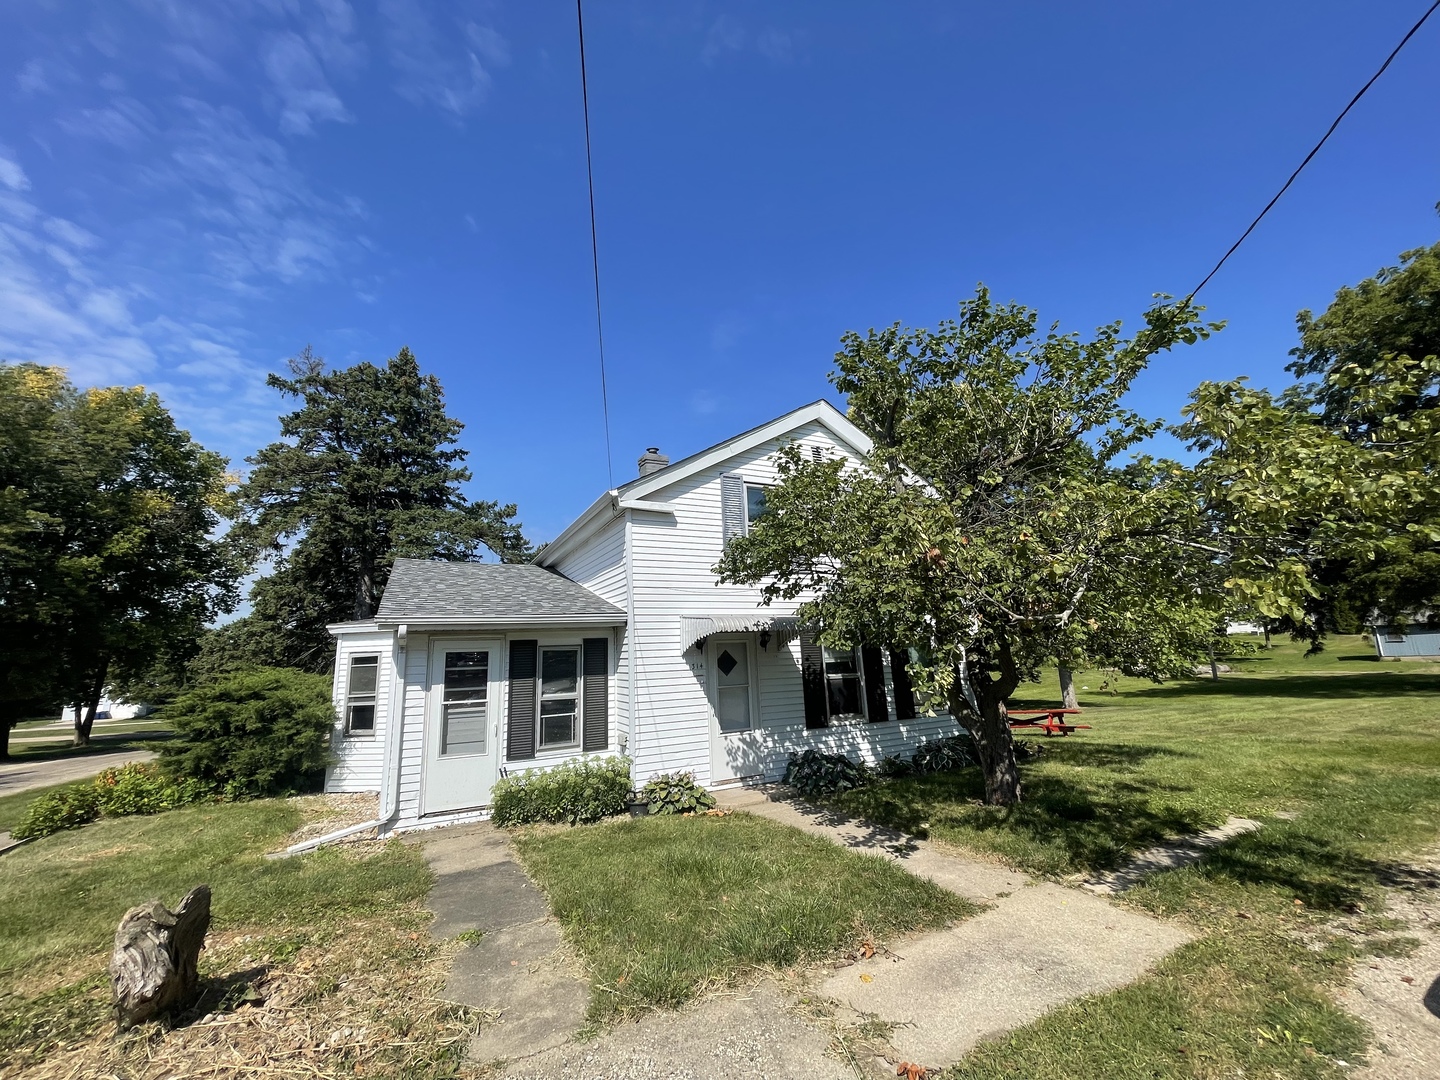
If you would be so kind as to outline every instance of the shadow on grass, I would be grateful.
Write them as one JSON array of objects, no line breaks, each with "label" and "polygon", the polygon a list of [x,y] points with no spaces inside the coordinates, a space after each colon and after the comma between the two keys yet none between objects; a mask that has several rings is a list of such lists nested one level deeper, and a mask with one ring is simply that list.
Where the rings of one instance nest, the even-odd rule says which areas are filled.
[{"label": "shadow on grass", "polygon": [[1225,697],[1293,699],[1392,698],[1398,695],[1433,695],[1440,687],[1440,671],[1431,674],[1378,672],[1337,675],[1276,674],[1248,678],[1244,674],[1225,676],[1218,682],[1201,680],[1160,684],[1127,691],[1124,700],[1116,700],[1113,704],[1142,705],[1146,702]]},{"label": "shadow on grass", "polygon": [[65,745],[33,750],[27,749],[23,744],[18,746],[12,743],[8,763],[27,764],[108,753],[129,749],[150,748],[147,744],[164,742],[174,737],[174,732],[168,729],[155,729],[135,732],[93,736],[89,745],[84,747]]},{"label": "shadow on grass", "polygon": [[[1067,746],[1066,763],[1110,769],[1112,774],[1104,784],[1078,783],[1073,776],[1057,776],[1022,766],[1023,803],[1006,808],[983,805],[983,780],[977,768],[887,781],[844,794],[828,805],[805,811],[821,824],[849,823],[859,843],[877,843],[899,856],[911,835],[980,846],[1040,871],[1058,873],[1114,869],[1133,852],[1175,835],[1194,832],[1214,824],[1197,811],[1154,807],[1151,799],[1157,792],[1186,793],[1190,788],[1153,781],[1138,783],[1122,778],[1147,758],[1157,756],[1187,757],[1184,753],[1159,747]],[[848,821],[852,813],[864,821]]]}]

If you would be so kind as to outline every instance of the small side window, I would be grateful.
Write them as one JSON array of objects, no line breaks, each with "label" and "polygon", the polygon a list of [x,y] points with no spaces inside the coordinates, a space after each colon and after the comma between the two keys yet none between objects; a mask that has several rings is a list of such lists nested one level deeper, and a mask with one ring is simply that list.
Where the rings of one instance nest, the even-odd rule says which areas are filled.
[{"label": "small side window", "polygon": [[1390,630],[1385,633],[1385,640],[1389,643],[1402,643],[1407,639],[1403,631]]},{"label": "small side window", "polygon": [[747,531],[766,512],[766,487],[758,484],[745,484],[745,506]]},{"label": "small side window", "polygon": [[346,690],[346,735],[369,736],[374,734],[378,675],[378,655],[351,657]]}]

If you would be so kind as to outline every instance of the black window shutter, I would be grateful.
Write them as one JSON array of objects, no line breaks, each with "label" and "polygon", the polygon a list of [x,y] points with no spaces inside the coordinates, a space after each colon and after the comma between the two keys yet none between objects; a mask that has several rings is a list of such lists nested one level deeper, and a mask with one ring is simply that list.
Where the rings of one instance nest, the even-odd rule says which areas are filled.
[{"label": "black window shutter", "polygon": [[745,535],[746,529],[745,495],[743,477],[736,473],[722,474],[722,519],[723,541],[727,544],[733,537]]},{"label": "black window shutter", "polygon": [[916,712],[913,685],[908,673],[909,654],[907,650],[892,650],[890,654],[892,683],[894,693],[896,720],[908,720],[916,718]]},{"label": "black window shutter", "polygon": [[862,646],[859,650],[865,690],[868,722],[882,722],[890,719],[884,681],[883,656],[879,648],[872,646]]},{"label": "black window shutter", "polygon": [[807,728],[828,728],[828,709],[822,649],[810,633],[802,633],[800,637],[802,677],[803,681],[805,720]]},{"label": "black window shutter", "polygon": [[603,751],[609,746],[608,697],[608,638],[586,638],[583,643],[583,739],[582,748],[584,752]]},{"label": "black window shutter", "polygon": [[514,640],[510,643],[509,666],[509,695],[507,725],[507,760],[522,760],[535,758],[536,688],[538,642],[534,640]]}]

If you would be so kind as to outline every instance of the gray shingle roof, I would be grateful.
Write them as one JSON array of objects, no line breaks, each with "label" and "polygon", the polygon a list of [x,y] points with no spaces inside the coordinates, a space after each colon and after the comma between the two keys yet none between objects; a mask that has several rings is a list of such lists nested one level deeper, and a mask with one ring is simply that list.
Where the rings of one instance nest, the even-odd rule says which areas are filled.
[{"label": "gray shingle roof", "polygon": [[623,611],[580,585],[548,569],[532,564],[502,564],[451,562],[397,559],[387,584],[376,617],[382,621],[441,619],[490,619],[584,615],[613,615],[624,621]]}]

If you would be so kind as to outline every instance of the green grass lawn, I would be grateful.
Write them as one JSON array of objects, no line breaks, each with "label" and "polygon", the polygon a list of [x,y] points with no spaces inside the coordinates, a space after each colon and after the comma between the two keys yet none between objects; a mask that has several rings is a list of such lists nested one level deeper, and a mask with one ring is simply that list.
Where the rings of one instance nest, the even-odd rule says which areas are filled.
[{"label": "green grass lawn", "polygon": [[[435,1034],[429,1020],[418,1022],[413,1011],[430,997],[412,992],[418,974],[437,949],[423,932],[429,918],[420,906],[433,878],[418,849],[393,842],[362,856],[334,848],[290,859],[265,859],[301,822],[301,814],[288,800],[189,807],[153,816],[101,820],[80,830],[43,837],[0,858],[0,1060],[23,1065],[55,1053],[92,1054],[73,1075],[134,1075],[157,1052],[177,1052],[175,1075],[214,1062],[183,1058],[183,1051],[150,1031],[113,1041],[105,966],[117,923],[128,907],[158,897],[173,906],[194,885],[208,883],[213,891],[213,927],[200,963],[208,987],[202,1010],[232,1011],[246,985],[261,985],[266,996],[283,997],[291,984],[301,986],[292,1005],[324,1039],[331,1029],[315,1018],[339,1011],[377,1025],[404,1061],[415,1065],[414,1049]],[[462,1041],[440,1054],[416,1075],[448,1075],[458,1063]],[[344,1046],[318,1047],[312,1055],[342,1074],[354,1059]],[[301,1032],[276,1031],[286,1039]]]},{"label": "green grass lawn", "polygon": [[[1402,948],[1387,920],[1374,914],[1383,901],[1380,883],[1395,863],[1440,837],[1440,667],[1379,662],[1359,638],[1341,638],[1313,658],[1288,640],[1252,659],[1230,659],[1234,670],[1215,683],[1207,679],[1160,685],[1105,677],[1094,672],[1077,675],[1087,732],[1045,740],[1042,758],[1021,767],[1026,801],[1010,811],[984,807],[976,771],[881,783],[835,800],[845,809],[1046,875],[1061,876],[1107,868],[1163,837],[1215,825],[1231,814],[1265,820],[1262,831],[1232,841],[1194,868],[1156,875],[1127,896],[1127,902],[1195,924],[1203,934],[1131,988],[1073,1005],[1007,1038],[984,1046],[946,1075],[957,1078],[1180,1077],[1237,1076],[1323,1077],[1344,1075],[1334,1059],[1356,1060],[1365,1035],[1330,999],[1356,953]],[[1059,698],[1054,679],[1023,689],[1015,704],[1050,705]],[[1360,935],[1343,939],[1331,933],[1342,918]]]},{"label": "green grass lawn", "polygon": [[826,840],[744,813],[721,817],[667,816],[622,820],[568,830],[540,829],[519,833],[514,841],[527,869],[544,888],[569,937],[592,965],[595,983],[591,1018],[601,1020],[637,1013],[653,1006],[677,1006],[705,987],[724,984],[758,969],[820,961],[869,939],[878,943],[907,931],[937,927],[977,911],[975,905],[905,872],[887,860],[848,852]]},{"label": "green grass lawn", "polygon": [[97,722],[89,745],[82,747],[72,746],[72,735],[67,731],[20,726],[13,729],[8,748],[11,761],[28,763],[124,750],[156,749],[157,744],[172,737],[173,732],[168,722],[157,715],[146,718],[116,722]]}]

